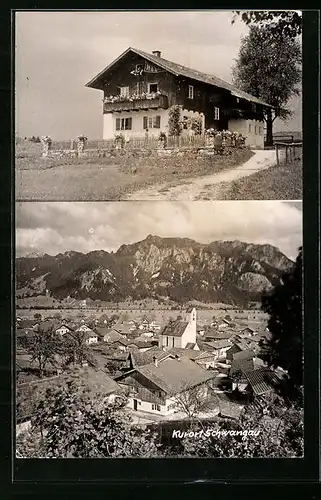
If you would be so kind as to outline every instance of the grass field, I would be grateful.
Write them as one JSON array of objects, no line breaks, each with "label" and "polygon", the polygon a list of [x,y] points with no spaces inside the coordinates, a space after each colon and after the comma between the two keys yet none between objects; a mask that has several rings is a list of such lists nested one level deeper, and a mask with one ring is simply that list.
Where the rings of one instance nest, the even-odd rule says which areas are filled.
[{"label": "grass field", "polygon": [[235,150],[234,155],[226,156],[201,157],[194,153],[161,157],[153,155],[143,157],[134,152],[130,155],[91,159],[53,159],[41,157],[41,146],[31,143],[31,151],[25,150],[29,147],[24,143],[16,149],[16,200],[81,201],[119,200],[125,196],[143,188],[167,182],[174,185],[183,179],[200,177],[227,169],[241,164],[248,160],[253,154],[250,150]]},{"label": "grass field", "polygon": [[[131,320],[138,321],[146,317],[150,320],[158,322],[161,326],[171,319],[176,319],[178,315],[184,316],[186,309],[159,310],[143,309],[145,308],[137,309],[133,308],[126,310],[121,310],[115,307],[114,309],[103,310],[69,309],[62,310],[42,309],[16,309],[16,317],[32,319],[37,312],[44,318],[56,317],[60,319],[71,320],[84,319],[88,321],[97,319],[104,313],[110,317],[113,315],[119,315],[120,319],[124,321]],[[266,320],[266,315],[261,310],[230,310],[214,308],[202,309],[197,307],[197,324],[208,323],[213,317],[222,318],[227,314],[239,322],[254,321],[260,322]]]},{"label": "grass field", "polygon": [[302,160],[298,159],[289,164],[282,164],[279,166],[274,166],[238,180],[230,183],[221,183],[215,186],[207,186],[205,191],[202,194],[202,199],[231,200],[264,200],[268,199],[275,200],[302,200]]}]

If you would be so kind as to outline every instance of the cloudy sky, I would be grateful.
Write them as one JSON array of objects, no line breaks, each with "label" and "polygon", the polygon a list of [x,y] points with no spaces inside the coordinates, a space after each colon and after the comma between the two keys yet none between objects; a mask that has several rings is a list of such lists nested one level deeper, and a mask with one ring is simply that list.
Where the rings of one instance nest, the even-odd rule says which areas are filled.
[{"label": "cloudy sky", "polygon": [[245,242],[262,244],[268,243],[277,247],[290,258],[295,259],[297,251],[302,241],[302,207],[300,202],[265,201],[243,201],[201,202],[175,202],[104,202],[92,203],[74,202],[58,203],[17,203],[16,216],[16,243],[17,255],[22,256],[34,252],[47,253],[53,255],[70,250],[86,253],[93,250],[115,251],[123,244],[127,244],[142,240],[149,234],[165,237],[187,237],[203,243],[219,240],[232,240],[237,239]]},{"label": "cloudy sky", "polygon": [[[147,51],[160,50],[164,58],[217,76],[231,82],[231,66],[238,53],[241,36],[249,29],[239,21],[231,26],[232,11],[144,12],[57,12],[20,12],[16,14],[16,136],[49,135],[55,140],[68,139],[84,134],[93,139],[102,138],[102,93],[97,90],[86,88],[85,84],[130,46]],[[275,130],[301,130],[301,99],[291,102],[296,115],[287,124],[275,123]]]}]

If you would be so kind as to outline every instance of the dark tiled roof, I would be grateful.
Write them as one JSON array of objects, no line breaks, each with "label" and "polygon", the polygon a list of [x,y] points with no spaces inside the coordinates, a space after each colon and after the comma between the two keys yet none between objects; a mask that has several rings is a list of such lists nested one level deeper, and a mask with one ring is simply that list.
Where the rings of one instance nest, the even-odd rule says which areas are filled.
[{"label": "dark tiled roof", "polygon": [[274,389],[275,386],[279,381],[278,377],[273,373],[273,371],[266,367],[261,368],[246,372],[245,375],[254,393],[259,396]]},{"label": "dark tiled roof", "polygon": [[206,342],[207,345],[214,350],[223,348],[231,346],[231,343],[227,340],[222,339],[220,340],[214,341],[210,341]]},{"label": "dark tiled roof", "polygon": [[133,350],[130,354],[131,359],[133,367],[144,366],[142,365],[147,365],[153,362],[155,356],[159,363],[160,362],[170,356],[170,354],[171,353],[162,351],[160,348],[155,349],[150,349],[146,351],[142,352],[138,350]]},{"label": "dark tiled roof", "polygon": [[161,334],[164,335],[169,336],[180,337],[183,335],[188,324],[189,323],[184,321],[178,320],[174,320],[176,321],[171,321],[166,325]]},{"label": "dark tiled roof", "polygon": [[233,360],[237,362],[243,359],[253,359],[255,355],[253,351],[249,349],[246,350],[238,352],[233,355]]},{"label": "dark tiled roof", "polygon": [[130,47],[118,57],[118,58],[105,68],[99,74],[86,84],[86,86],[96,88],[98,83],[101,78],[112,66],[130,51],[137,54],[158,66],[175,75],[184,77],[227,90],[237,97],[270,107],[270,105],[259,99],[245,92],[238,89],[233,85],[213,75],[210,75],[181,65],[157,56],[145,52],[141,50]]},{"label": "dark tiled roof", "polygon": [[139,372],[163,390],[169,395],[174,395],[179,393],[186,389],[194,387],[211,379],[214,375],[208,371],[202,368],[198,365],[185,357],[180,358],[180,360],[174,359],[170,357],[161,362],[156,367],[154,363],[139,367]]},{"label": "dark tiled roof", "polygon": [[205,339],[222,340],[228,339],[231,337],[232,333],[233,332],[227,331],[220,331],[213,329],[211,330],[207,330],[204,335]]}]

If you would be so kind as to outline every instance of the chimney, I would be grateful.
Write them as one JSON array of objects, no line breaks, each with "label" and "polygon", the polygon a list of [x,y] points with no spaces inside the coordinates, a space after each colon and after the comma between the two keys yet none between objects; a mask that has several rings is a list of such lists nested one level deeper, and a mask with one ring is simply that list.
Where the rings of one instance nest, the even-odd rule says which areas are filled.
[{"label": "chimney", "polygon": [[155,366],[158,367],[158,361],[156,356],[153,356],[153,361]]},{"label": "chimney", "polygon": [[161,56],[161,52],[157,50],[156,51],[152,51],[152,54],[155,56],[160,58]]}]

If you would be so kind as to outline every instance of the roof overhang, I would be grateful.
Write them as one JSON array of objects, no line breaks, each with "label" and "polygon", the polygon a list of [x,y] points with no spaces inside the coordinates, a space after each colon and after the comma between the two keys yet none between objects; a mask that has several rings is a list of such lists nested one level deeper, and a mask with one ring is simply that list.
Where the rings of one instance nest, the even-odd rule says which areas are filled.
[{"label": "roof overhang", "polygon": [[[144,58],[153,64],[156,64],[163,69],[171,73],[176,76],[184,76],[184,75],[163,63],[161,59],[156,61],[154,56],[148,54],[135,48],[129,47],[113,61],[100,72],[85,85],[87,87],[96,89],[103,90],[103,86],[101,84],[101,80],[104,75],[110,70],[126,55],[131,52]],[[218,87],[230,92],[233,96],[253,102],[273,109],[273,106],[245,92],[239,91],[235,88],[230,88],[232,84],[225,84],[229,86],[225,88],[223,80],[221,86],[217,83],[204,82],[204,78],[203,80],[200,74],[199,78],[196,73],[193,77],[189,77],[190,79],[202,82],[214,87]]]}]

